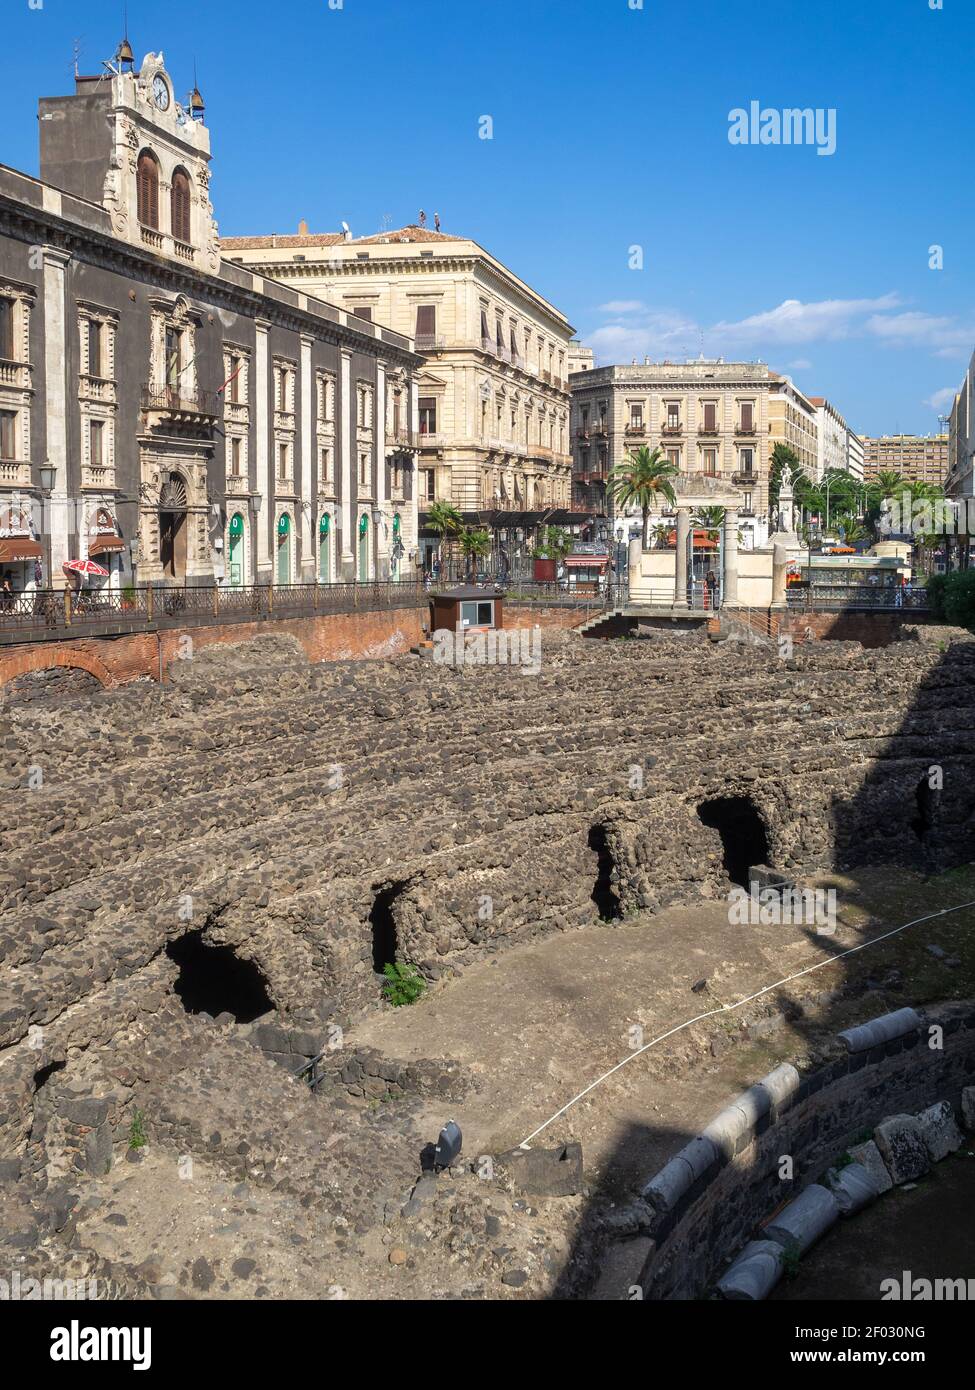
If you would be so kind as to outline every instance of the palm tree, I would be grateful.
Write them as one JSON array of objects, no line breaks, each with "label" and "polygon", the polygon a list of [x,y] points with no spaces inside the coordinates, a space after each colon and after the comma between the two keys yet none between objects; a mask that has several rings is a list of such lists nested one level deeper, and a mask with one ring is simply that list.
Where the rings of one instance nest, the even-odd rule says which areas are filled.
[{"label": "palm tree", "polygon": [[465,558],[465,571],[468,578],[472,578],[475,560],[490,551],[491,545],[491,537],[488,530],[481,528],[466,527],[459,533],[459,543]]},{"label": "palm tree", "polygon": [[646,549],[648,517],[658,499],[662,497],[673,507],[676,503],[676,495],[671,479],[679,475],[678,468],[667,461],[659,449],[650,450],[644,445],[629,454],[613,469],[608,479],[607,488],[618,505],[623,509],[631,505],[639,506],[642,516],[642,546]]},{"label": "palm tree", "polygon": [[460,531],[462,524],[462,519],[458,510],[450,503],[434,501],[427,510],[427,525],[439,538],[437,555],[442,569],[444,544],[448,536],[456,535]]},{"label": "palm tree", "polygon": [[706,530],[708,540],[717,541],[725,519],[726,510],[722,505],[703,506],[697,510],[692,519],[694,528]]},{"label": "palm tree", "polygon": [[654,526],[652,534],[655,542],[658,548],[666,548],[669,546],[673,528],[664,523],[659,523]]}]

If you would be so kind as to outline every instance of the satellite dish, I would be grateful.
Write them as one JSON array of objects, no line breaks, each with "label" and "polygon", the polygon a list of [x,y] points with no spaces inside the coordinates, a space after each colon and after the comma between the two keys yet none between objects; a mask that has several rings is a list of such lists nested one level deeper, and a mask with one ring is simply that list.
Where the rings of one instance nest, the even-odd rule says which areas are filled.
[{"label": "satellite dish", "polygon": [[342,230],[346,233],[350,233],[350,228],[348,223],[344,219],[341,223]]},{"label": "satellite dish", "polygon": [[451,1166],[459,1155],[462,1147],[462,1133],[459,1126],[451,1120],[441,1131],[434,1152],[434,1162],[436,1168],[445,1168]]}]

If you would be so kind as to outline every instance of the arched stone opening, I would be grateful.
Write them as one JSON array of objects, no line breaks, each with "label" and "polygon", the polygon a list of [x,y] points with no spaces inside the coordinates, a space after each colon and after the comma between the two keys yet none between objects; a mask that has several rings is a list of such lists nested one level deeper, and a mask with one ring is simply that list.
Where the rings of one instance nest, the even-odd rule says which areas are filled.
[{"label": "arched stone opening", "polygon": [[745,889],[749,889],[749,870],[752,865],[769,863],[768,833],[765,823],[750,797],[739,795],[713,798],[701,803],[696,810],[701,823],[719,832],[723,849],[723,868],[732,882]]},{"label": "arched stone opening", "polygon": [[405,882],[395,882],[385,886],[376,893],[370,915],[372,959],[374,973],[381,975],[386,965],[395,963],[399,949],[399,940],[395,914],[396,901],[407,886]]},{"label": "arched stone opening", "polygon": [[249,1023],[274,1010],[274,1005],[267,991],[267,980],[254,962],[238,957],[233,948],[225,945],[213,945],[205,941],[202,929],[189,932],[167,945],[166,954],[180,969],[173,989],[187,1013],[206,1013],[214,1017],[222,1013],[231,1013],[239,1024]]},{"label": "arched stone opening", "polygon": [[591,898],[597,909],[600,917],[603,921],[618,920],[622,917],[621,903],[612,881],[615,862],[608,844],[607,827],[602,824],[595,824],[590,829],[587,842],[589,849],[594,856],[596,873]]}]

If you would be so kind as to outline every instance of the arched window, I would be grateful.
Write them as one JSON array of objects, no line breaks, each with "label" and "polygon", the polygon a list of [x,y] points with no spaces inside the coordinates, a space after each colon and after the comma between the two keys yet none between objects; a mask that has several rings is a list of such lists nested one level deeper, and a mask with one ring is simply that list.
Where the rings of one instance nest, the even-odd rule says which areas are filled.
[{"label": "arched window", "polygon": [[154,155],[148,150],[144,150],[139,157],[137,169],[137,198],[138,218],[141,224],[153,230],[158,230],[159,222],[159,165]]},{"label": "arched window", "polygon": [[171,194],[171,215],[172,235],[174,239],[188,245],[191,239],[191,230],[190,207],[191,193],[189,176],[184,169],[177,169],[173,176]]}]

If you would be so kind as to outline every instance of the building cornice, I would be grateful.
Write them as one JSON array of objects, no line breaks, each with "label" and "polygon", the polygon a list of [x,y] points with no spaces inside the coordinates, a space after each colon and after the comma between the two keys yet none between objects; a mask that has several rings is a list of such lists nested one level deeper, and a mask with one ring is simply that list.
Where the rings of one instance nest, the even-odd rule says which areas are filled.
[{"label": "building cornice", "polygon": [[[67,260],[81,255],[95,265],[150,286],[150,292],[195,296],[238,313],[301,332],[311,331],[317,340],[336,343],[372,356],[392,358],[406,365],[418,365],[422,359],[409,348],[409,340],[391,330],[375,328],[371,333],[350,323],[344,310],[317,300],[332,313],[320,315],[300,305],[289,304],[250,286],[238,285],[231,279],[161,258],[99,230],[74,223],[48,209],[23,203],[0,191],[0,232],[44,247],[44,254]],[[243,267],[234,266],[234,274],[248,273]]]}]

